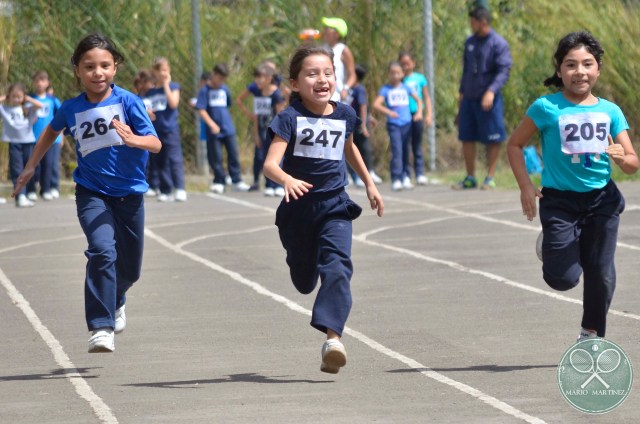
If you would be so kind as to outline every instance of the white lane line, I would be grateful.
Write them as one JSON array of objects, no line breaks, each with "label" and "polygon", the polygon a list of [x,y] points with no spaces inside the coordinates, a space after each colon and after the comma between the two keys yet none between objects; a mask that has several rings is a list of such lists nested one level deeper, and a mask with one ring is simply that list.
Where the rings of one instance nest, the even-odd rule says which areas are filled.
[{"label": "white lane line", "polygon": [[77,235],[58,238],[46,240],[42,240],[30,242],[1,249],[0,250],[0,254],[15,250],[29,247],[42,244],[59,242],[72,240],[86,237],[82,234],[83,235]]},{"label": "white lane line", "polygon": [[433,218],[415,222],[411,222],[403,224],[392,226],[387,226],[379,227],[375,229],[359,234],[359,237],[363,239],[363,240],[372,235],[382,232],[394,229],[405,228],[435,223],[449,220],[458,219],[461,217],[445,217]]},{"label": "white lane line", "polygon": [[118,421],[108,405],[94,392],[65,352],[61,344],[49,330],[41,321],[29,303],[8,278],[0,267],[0,282],[16,307],[20,309],[35,330],[44,341],[52,353],[57,364],[62,368],[66,370],[64,374],[73,386],[77,394],[89,403],[95,414],[102,423],[111,424],[117,424]]},{"label": "white lane line", "polygon": [[[544,290],[511,280],[496,274],[489,272],[471,268],[452,261],[440,259],[425,255],[415,251],[382,243],[369,240],[361,235],[355,235],[353,239],[363,243],[411,256],[417,259],[432,263],[443,265],[461,272],[475,275],[479,275],[491,280],[495,281],[517,288],[566,302],[582,305],[582,301],[553,292]],[[640,315],[638,315],[626,312],[610,309],[608,313],[632,319],[640,320]]]},{"label": "white lane line", "polygon": [[268,207],[264,206],[251,202],[227,196],[219,195],[211,193],[207,193],[206,196],[217,200],[222,200],[227,202],[244,206],[253,209],[261,210],[275,214],[276,208]]},{"label": "white lane line", "polygon": [[255,227],[243,230],[224,232],[214,233],[200,236],[185,240],[176,244],[176,247],[181,248],[189,244],[211,238],[213,238],[234,235],[250,234],[267,230],[272,230],[276,228],[275,225],[271,225],[267,226],[263,226]]},{"label": "white lane line", "polygon": [[[212,222],[236,219],[255,218],[262,217],[267,215],[267,213],[263,213],[259,214],[247,214],[227,215],[188,220],[167,222],[156,224],[146,225],[147,228],[151,228],[155,229],[160,228],[175,226]],[[269,211],[270,215],[273,212]]]},{"label": "white lane line", "polygon": [[[521,419],[526,422],[540,424],[545,422],[541,419],[527,414],[500,400],[470,386],[447,377],[412,359],[388,348],[356,330],[346,327],[344,332],[378,352],[397,360],[418,371],[425,376],[459,390],[476,398],[488,405],[514,417]],[[281,304],[296,312],[311,317],[311,311],[281,295],[274,293],[260,284],[249,279],[237,272],[228,269],[220,265],[191,252],[187,251],[156,234],[149,229],[145,229],[145,235],[175,253],[186,257],[228,277]]]}]

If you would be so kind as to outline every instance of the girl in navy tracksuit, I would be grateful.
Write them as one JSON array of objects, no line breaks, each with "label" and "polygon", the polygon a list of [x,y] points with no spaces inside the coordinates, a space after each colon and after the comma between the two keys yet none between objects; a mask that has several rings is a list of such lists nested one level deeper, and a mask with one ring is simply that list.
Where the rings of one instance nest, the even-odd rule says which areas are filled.
[{"label": "girl in navy tracksuit", "polygon": [[160,152],[161,145],[141,99],[137,96],[113,84],[113,78],[124,59],[108,38],[99,34],[90,34],[80,41],[72,57],[72,65],[77,79],[85,91],[78,96],[64,102],[40,137],[28,162],[16,182],[13,196],[17,195],[25,184],[33,176],[35,168],[62,130],[75,139],[78,162],[75,172],[77,215],[88,242],[85,287],[85,311],[88,328],[92,332],[88,349],[90,353],[111,352],[115,349],[114,334],[123,331],[126,323],[124,311],[126,292],[140,277],[144,235],[144,207],[143,194],[149,189],[144,175],[149,151]]},{"label": "girl in navy tracksuit", "polygon": [[345,158],[365,183],[368,198],[372,209],[376,209],[379,216],[383,214],[383,202],[353,142],[353,134],[359,119],[349,105],[329,101],[336,87],[332,53],[317,47],[301,47],[295,52],[290,65],[290,80],[293,92],[290,106],[276,116],[268,129],[272,141],[264,166],[264,175],[285,187],[285,194],[276,214],[276,223],[282,244],[287,253],[286,259],[294,286],[303,294],[312,293],[320,276],[321,285],[314,304],[311,325],[328,335],[322,349],[322,372],[337,373],[346,363],[346,352],[340,340],[351,306],[350,281],[353,269],[351,259],[352,221],[360,215],[362,209],[351,200],[343,188],[347,184]]}]

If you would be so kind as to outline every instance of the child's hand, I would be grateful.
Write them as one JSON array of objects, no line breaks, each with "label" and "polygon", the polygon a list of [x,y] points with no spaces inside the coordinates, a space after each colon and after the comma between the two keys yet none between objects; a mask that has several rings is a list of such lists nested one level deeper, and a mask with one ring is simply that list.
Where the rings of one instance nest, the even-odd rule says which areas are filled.
[{"label": "child's hand", "polygon": [[390,111],[388,115],[388,117],[392,118],[394,119],[399,117],[398,113],[394,111]]},{"label": "child's hand", "polygon": [[417,112],[413,114],[413,121],[418,122],[422,120],[422,115]]},{"label": "child's hand", "polygon": [[211,130],[214,135],[220,133],[220,128],[217,124],[213,123],[210,127]]},{"label": "child's hand", "polygon": [[284,186],[285,194],[284,198],[287,203],[289,202],[290,196],[297,200],[310,190],[313,186],[311,184],[301,180],[296,179],[290,176],[284,181]]},{"label": "child's hand", "polygon": [[371,209],[377,209],[377,214],[379,217],[383,217],[384,205],[382,197],[379,193],[377,187],[372,183],[366,187],[367,196],[370,202]]},{"label": "child's hand", "polygon": [[117,133],[121,138],[125,145],[132,147],[137,147],[132,144],[132,138],[136,136],[131,130],[129,126],[124,124],[116,119],[112,119],[112,123]]},{"label": "child's hand", "polygon": [[14,190],[11,196],[14,198],[16,198],[22,189],[33,176],[35,172],[34,168],[25,167],[17,179],[15,185]]},{"label": "child's hand", "polygon": [[623,146],[619,144],[615,144],[613,139],[610,134],[608,137],[609,144],[605,151],[610,158],[617,164],[620,166],[624,162],[625,154]]},{"label": "child's hand", "polygon": [[361,127],[361,131],[363,136],[367,138],[369,138],[370,135],[367,127],[366,124],[363,124]]},{"label": "child's hand", "polygon": [[432,117],[429,115],[425,117],[424,122],[424,126],[428,128],[429,126],[430,128],[433,122]]},{"label": "child's hand", "polygon": [[536,198],[542,198],[543,196],[540,190],[536,188],[533,184],[529,184],[529,186],[521,189],[521,200],[523,215],[525,215],[529,221],[533,220],[537,213],[537,209]]}]

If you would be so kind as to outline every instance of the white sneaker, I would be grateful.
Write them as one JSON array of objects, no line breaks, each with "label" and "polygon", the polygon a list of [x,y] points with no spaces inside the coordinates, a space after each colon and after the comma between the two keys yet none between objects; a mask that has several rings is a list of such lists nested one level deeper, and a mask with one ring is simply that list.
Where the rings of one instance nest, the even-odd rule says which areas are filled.
[{"label": "white sneaker", "polygon": [[183,189],[177,189],[175,192],[175,200],[179,202],[186,202],[187,200],[187,192]]},{"label": "white sneaker", "polygon": [[535,248],[538,259],[542,262],[543,261],[542,252],[543,232],[541,231],[538,236],[536,242],[536,246]]},{"label": "white sneaker", "polygon": [[266,187],[264,191],[264,195],[268,197],[273,197],[275,196],[275,192],[274,188],[270,187]]},{"label": "white sneaker", "polygon": [[245,192],[249,191],[250,187],[249,185],[242,181],[239,182],[234,184],[234,189],[237,191],[241,192]]},{"label": "white sneaker", "polygon": [[0,197],[0,204],[6,204],[6,198],[2,197]]},{"label": "white sneaker", "polygon": [[28,200],[33,201],[37,201],[38,197],[36,192],[29,192],[27,195]]},{"label": "white sneaker", "polygon": [[427,185],[429,181],[427,177],[424,175],[419,175],[416,179],[416,183],[419,185]]},{"label": "white sneaker", "polygon": [[414,186],[413,185],[411,181],[411,178],[407,176],[405,176],[402,182],[403,188],[406,189],[413,189]]},{"label": "white sneaker", "polygon": [[345,366],[347,360],[346,351],[343,344],[338,339],[329,339],[323,344],[321,353],[322,353],[321,371],[326,373],[337,374],[340,368]]},{"label": "white sneaker", "polygon": [[28,199],[26,195],[22,194],[21,194],[17,197],[16,202],[16,207],[23,208],[32,207],[35,205],[32,201]]},{"label": "white sneaker", "polygon": [[280,198],[284,197],[285,193],[285,191],[283,187],[278,187],[274,189],[275,195],[275,196]]},{"label": "white sneaker", "polygon": [[114,333],[111,328],[105,327],[94,330],[90,339],[89,338],[89,342],[88,353],[112,353],[115,349]]},{"label": "white sneaker", "polygon": [[223,184],[217,183],[215,183],[210,186],[210,191],[216,194],[220,194],[224,193],[225,187]]},{"label": "white sneaker", "polygon": [[155,189],[149,188],[145,194],[145,196],[150,197],[155,197],[158,193]]},{"label": "white sneaker", "polygon": [[44,192],[42,195],[42,199],[46,201],[50,201],[53,200],[53,197],[51,193],[49,192]]},{"label": "white sneaker", "polygon": [[54,188],[51,188],[50,192],[53,199],[58,199],[60,197],[60,193],[59,193],[58,189]]},{"label": "white sneaker", "polygon": [[369,173],[371,177],[373,182],[376,184],[380,184],[383,182],[381,178],[374,172],[376,171],[371,170]]},{"label": "white sneaker", "polygon": [[597,332],[581,328],[579,335],[577,338],[577,342],[590,339],[597,338]]},{"label": "white sneaker", "polygon": [[123,332],[125,330],[126,326],[126,322],[125,305],[122,306],[115,311],[115,326],[114,330],[115,334],[119,334]]},{"label": "white sneaker", "polygon": [[225,184],[227,185],[231,185],[232,183],[232,179],[228,174],[225,178]]},{"label": "white sneaker", "polygon": [[160,202],[166,203],[168,202],[172,202],[175,200],[173,196],[174,195],[161,193],[159,195],[158,193],[157,200]]},{"label": "white sneaker", "polygon": [[398,180],[397,180],[392,183],[392,191],[400,191],[404,188],[403,187],[402,181]]}]

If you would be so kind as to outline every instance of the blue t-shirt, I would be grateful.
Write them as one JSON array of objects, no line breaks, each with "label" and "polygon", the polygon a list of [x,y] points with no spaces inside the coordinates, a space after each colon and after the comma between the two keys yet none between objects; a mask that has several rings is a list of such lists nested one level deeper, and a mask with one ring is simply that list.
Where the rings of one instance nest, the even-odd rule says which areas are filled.
[{"label": "blue t-shirt", "polygon": [[[229,89],[225,84],[218,88],[214,88],[208,85],[206,85],[199,90],[196,105],[196,110],[206,110],[209,115],[220,128],[220,132],[218,136],[223,137],[235,135],[236,131],[229,109],[232,105],[232,97]],[[207,125],[207,137],[213,135],[210,128]]]},{"label": "blue t-shirt", "polygon": [[349,103],[356,113],[357,116],[360,117],[360,110],[362,105],[367,105],[368,103],[366,90],[362,84],[358,84],[350,90],[349,98],[347,98],[351,100]]},{"label": "blue t-shirt", "polygon": [[271,95],[263,95],[262,92],[254,82],[245,87],[254,96],[253,103],[253,113],[257,116],[258,130],[262,133],[269,125],[271,121],[276,114],[276,106],[280,104],[284,103],[284,99],[279,89],[276,89]]},{"label": "blue t-shirt", "polygon": [[623,131],[630,128],[620,108],[612,102],[599,98],[596,105],[577,105],[567,100],[561,92],[539,97],[529,108],[527,114],[533,121],[540,132],[542,143],[542,154],[544,165],[542,176],[542,186],[566,191],[585,192],[604,187],[610,181],[611,165],[608,155],[604,151],[608,144],[608,134],[614,138]]},{"label": "blue t-shirt", "polygon": [[63,102],[50,124],[54,132],[65,129],[65,133],[75,138],[78,163],[73,175],[76,183],[92,191],[115,197],[145,193],[148,189],[145,174],[148,152],[142,149],[125,146],[110,122],[115,118],[129,126],[134,134],[141,136],[151,135],[158,136],[149,118],[142,101],[138,96],[112,84],[112,94],[100,103],[89,103],[85,93]]},{"label": "blue t-shirt", "polygon": [[[423,88],[428,85],[426,77],[420,73],[414,72],[403,79],[403,83],[408,86],[411,90],[417,94],[420,99],[424,102],[423,93]],[[410,106],[410,110],[412,114],[416,113],[418,109],[418,105],[416,101],[413,97],[409,97]]]},{"label": "blue t-shirt", "polygon": [[412,121],[412,117],[409,100],[411,97],[412,90],[404,83],[396,87],[393,87],[389,85],[384,85],[378,95],[384,97],[386,107],[398,114],[398,118],[387,117],[387,125],[392,125],[403,126],[408,124]]},{"label": "blue t-shirt", "polygon": [[[178,109],[171,108],[168,104],[167,96],[163,87],[149,89],[143,97],[145,103],[155,114],[156,119],[153,122],[154,128],[159,132],[173,132],[179,130],[178,117]],[[174,82],[170,82],[169,85],[171,91],[180,91],[180,85]]]},{"label": "blue t-shirt", "polygon": [[[61,107],[61,103],[58,98],[49,94],[45,94],[44,96],[38,96],[35,94],[31,94],[31,96],[43,104],[42,108],[36,110],[37,119],[33,125],[33,130],[36,140],[38,140],[43,131],[49,125],[58,109]],[[62,142],[62,135],[59,135],[53,144],[58,144]]]},{"label": "blue t-shirt", "polygon": [[360,121],[351,107],[345,104],[330,102],[334,107],[334,111],[327,115],[319,116],[307,110],[301,102],[296,100],[274,118],[269,127],[269,135],[272,141],[276,134],[288,142],[283,161],[282,169],[287,173],[295,178],[305,181],[313,185],[311,192],[329,192],[343,188],[347,184],[344,151],[345,144]]}]

